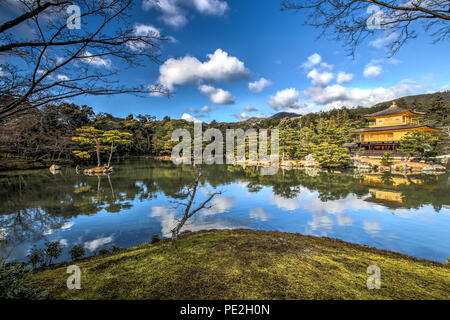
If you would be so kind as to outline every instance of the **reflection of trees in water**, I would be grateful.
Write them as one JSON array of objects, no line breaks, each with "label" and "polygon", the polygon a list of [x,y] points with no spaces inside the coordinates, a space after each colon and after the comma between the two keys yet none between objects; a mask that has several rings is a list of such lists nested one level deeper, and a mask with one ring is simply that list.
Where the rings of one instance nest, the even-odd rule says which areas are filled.
[{"label": "reflection of trees in water", "polygon": [[53,229],[59,229],[67,222],[66,218],[59,216],[55,216],[47,213],[43,210],[39,208],[26,208],[24,209],[20,209],[13,213],[0,215],[0,229],[2,234],[0,238],[0,252],[8,252],[14,249],[16,246],[25,241],[38,241],[43,238],[47,234],[51,234]]},{"label": "reflection of trees in water", "polygon": [[[23,237],[17,234],[17,239],[30,238],[26,233],[38,228],[24,226],[23,228],[13,227],[22,221],[33,224],[34,218],[41,231],[52,227],[56,220],[81,215],[91,215],[103,210],[113,213],[132,208],[134,201],[143,201],[157,197],[159,193],[179,201],[185,200],[190,196],[183,191],[197,179],[197,172],[194,167],[187,165],[176,166],[170,162],[150,161],[136,161],[118,166],[116,172],[108,176],[90,176],[76,175],[74,170],[63,170],[60,175],[51,175],[46,169],[25,174],[0,177],[0,215],[3,225],[17,233],[24,233]],[[275,175],[263,176],[259,174],[259,168],[224,165],[204,165],[202,169],[202,174],[198,181],[202,184],[208,184],[215,188],[233,183],[245,183],[249,192],[258,192],[264,187],[271,187],[274,195],[286,199],[293,199],[299,196],[302,187],[318,193],[321,201],[345,199],[350,193],[360,197],[366,196],[371,185],[362,183],[364,175],[354,176],[349,173],[310,172],[299,170],[281,170]],[[448,175],[430,176],[420,176],[420,183],[415,183],[412,178],[404,183],[393,185],[391,173],[386,173],[381,176],[381,187],[401,192],[404,200],[402,205],[408,208],[419,208],[430,203],[438,212],[444,205],[450,205]],[[14,225],[14,214],[17,220]]]}]

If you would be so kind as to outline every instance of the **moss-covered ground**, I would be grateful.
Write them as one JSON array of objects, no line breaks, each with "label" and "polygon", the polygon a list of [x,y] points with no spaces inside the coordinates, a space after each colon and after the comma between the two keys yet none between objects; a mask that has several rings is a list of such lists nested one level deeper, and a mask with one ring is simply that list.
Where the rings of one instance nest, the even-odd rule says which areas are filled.
[{"label": "moss-covered ground", "polygon": [[[174,247],[168,240],[153,244],[144,244],[113,254],[88,258],[76,262],[82,273],[80,290],[67,290],[67,264],[61,264],[46,270],[37,271],[34,276],[37,286],[48,291],[50,299],[450,299],[450,265],[418,259],[397,253],[386,251],[333,239],[277,232],[246,230],[217,230],[184,234]],[[366,283],[368,278],[367,267],[376,264],[381,270],[381,289],[368,290]]]}]

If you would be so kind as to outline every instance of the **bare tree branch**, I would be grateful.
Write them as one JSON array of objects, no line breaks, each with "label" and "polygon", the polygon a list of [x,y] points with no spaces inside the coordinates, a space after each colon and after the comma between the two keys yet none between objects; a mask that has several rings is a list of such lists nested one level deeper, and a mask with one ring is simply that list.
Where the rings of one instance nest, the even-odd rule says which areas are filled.
[{"label": "bare tree branch", "polygon": [[191,210],[192,206],[194,203],[196,194],[200,183],[200,179],[202,175],[202,171],[200,166],[199,172],[195,180],[188,190],[188,194],[189,198],[187,203],[178,203],[186,207],[184,211],[183,217],[179,220],[176,226],[171,230],[172,234],[172,241],[178,240],[179,234],[181,229],[187,220],[191,217],[196,213],[203,209],[207,209],[213,207],[207,204],[217,195],[221,194],[223,192],[215,192],[210,194],[207,199],[200,204],[195,209]]},{"label": "bare tree branch", "polygon": [[[330,36],[333,40],[342,41],[347,49],[349,54],[354,56],[357,47],[369,37],[380,34],[391,56],[395,54],[408,40],[416,38],[418,30],[421,28],[433,38],[435,43],[450,39],[450,0],[413,0],[409,1],[397,0],[382,1],[378,0],[354,0],[350,1],[338,0],[282,0],[282,10],[291,10],[305,13],[305,25],[312,26],[321,30],[320,36]],[[377,18],[377,23],[375,27],[369,25],[369,18]],[[377,6],[381,10],[377,13],[369,11],[370,6]]]},{"label": "bare tree branch", "polygon": [[[111,0],[107,1],[91,0],[57,1],[42,1],[19,0],[15,9],[23,13],[0,26],[0,56],[6,63],[0,63],[0,122],[12,119],[50,102],[60,101],[82,95],[104,95],[129,94],[145,97],[151,94],[169,95],[165,88],[157,84],[140,84],[129,86],[118,83],[118,76],[121,71],[143,65],[146,60],[159,64],[160,43],[170,39],[162,36],[157,29],[147,28],[144,32],[138,29],[133,23],[130,11],[134,4],[133,0]],[[80,9],[81,29],[70,29],[67,24],[69,14],[66,12],[68,5],[77,5]],[[0,9],[7,4],[0,4]]]}]

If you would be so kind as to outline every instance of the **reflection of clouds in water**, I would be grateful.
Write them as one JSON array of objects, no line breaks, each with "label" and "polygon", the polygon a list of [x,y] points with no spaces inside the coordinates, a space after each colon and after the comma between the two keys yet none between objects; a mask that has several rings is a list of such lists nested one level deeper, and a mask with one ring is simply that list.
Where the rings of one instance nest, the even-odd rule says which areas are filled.
[{"label": "reflection of clouds in water", "polygon": [[[229,229],[242,228],[249,227],[241,224],[234,224],[233,221],[223,219],[217,219],[213,220],[209,219],[205,219],[206,216],[198,215],[200,216],[193,216],[191,219],[193,220],[188,220],[182,228],[181,231],[191,231],[193,232],[201,230],[220,229]],[[151,214],[150,212],[150,217],[158,218],[161,224],[161,232],[163,236],[167,237],[171,237],[171,230],[176,226],[177,222],[176,216],[177,212],[173,208],[166,206],[153,206]],[[198,217],[203,217],[202,219],[198,219]]]},{"label": "reflection of clouds in water", "polygon": [[85,242],[84,247],[90,251],[92,252],[96,250],[98,248],[109,243],[113,242],[114,238],[114,236],[112,235],[108,237],[99,238],[92,241]]},{"label": "reflection of clouds in water", "polygon": [[50,235],[54,233],[54,230],[50,228],[47,228],[47,229],[43,231],[42,235]]},{"label": "reflection of clouds in water", "polygon": [[320,234],[324,236],[332,229],[334,223],[333,221],[326,212],[318,212],[313,214],[313,219],[310,221],[308,223],[312,231],[319,231],[319,235]]},{"label": "reflection of clouds in water", "polygon": [[74,224],[74,222],[66,222],[68,223],[64,223],[61,227],[60,229],[70,229]]},{"label": "reflection of clouds in water", "polygon": [[385,210],[384,206],[367,202],[353,194],[349,194],[346,198],[337,200],[332,200],[323,202],[317,197],[309,199],[306,201],[302,202],[303,206],[302,207],[307,210],[313,212],[317,212],[324,211],[335,214],[340,213],[347,210],[354,210],[358,211],[364,209],[368,209],[377,211],[381,212]]},{"label": "reflection of clouds in water", "polygon": [[236,186],[247,190],[248,188],[249,182],[248,182],[238,181],[240,182],[236,182],[234,185]]},{"label": "reflection of clouds in water", "polygon": [[150,213],[150,217],[158,217],[160,221],[161,225],[162,228],[161,233],[165,236],[170,234],[172,229],[174,228],[177,222],[175,218],[176,211],[173,208],[165,206],[153,206],[152,208],[152,212]]},{"label": "reflection of clouds in water", "polygon": [[353,223],[353,217],[349,215],[345,214],[338,214],[337,217],[337,222],[339,226],[351,226]]},{"label": "reflection of clouds in water", "polygon": [[[328,214],[335,214],[337,225],[342,227],[347,226],[352,226],[354,221],[352,215],[342,213],[348,210],[353,211],[368,210],[381,212],[385,210],[383,206],[367,202],[353,194],[349,194],[346,198],[337,200],[323,201],[316,197],[309,197],[301,202],[303,208],[313,213],[313,219],[307,223],[311,228],[312,231],[320,231],[323,236],[333,228],[334,221]],[[374,235],[381,230],[380,223],[378,220],[374,219],[373,221],[365,220],[363,223],[363,228],[370,234]]]},{"label": "reflection of clouds in water", "polygon": [[257,219],[262,221],[266,221],[270,219],[271,217],[271,215],[270,214],[265,212],[263,208],[260,207],[251,209],[249,214],[251,219]]},{"label": "reflection of clouds in water", "polygon": [[421,206],[421,207],[417,209],[410,208],[412,209],[408,209],[400,208],[402,209],[397,209],[392,213],[399,217],[406,219],[416,219],[421,222],[428,223],[437,223],[441,217],[445,214],[450,214],[450,212],[445,206],[439,211],[439,215],[437,215],[435,209],[430,205]]},{"label": "reflection of clouds in water", "polygon": [[5,240],[8,235],[7,229],[5,228],[0,228],[0,240]]},{"label": "reflection of clouds in water", "polygon": [[[71,228],[74,224],[74,222],[66,222],[60,227],[58,228],[61,230],[67,230]],[[51,235],[55,233],[55,230],[51,228],[47,228],[47,229],[43,231],[42,235]]]},{"label": "reflection of clouds in water", "polygon": [[219,214],[217,213],[222,213],[230,209],[231,209],[234,204],[234,198],[230,197],[224,197],[220,198],[214,198],[211,202],[211,206],[210,208],[202,209],[201,214],[205,216],[210,215]]},{"label": "reflection of clouds in water", "polygon": [[374,219],[368,220],[367,219],[363,221],[363,227],[365,231],[373,236],[377,234],[378,234],[379,231],[381,231],[381,225],[378,219]]},{"label": "reflection of clouds in water", "polygon": [[296,198],[289,199],[276,195],[272,193],[270,199],[271,203],[275,204],[278,208],[287,211],[292,211],[297,209],[300,207],[300,203],[298,199]]}]

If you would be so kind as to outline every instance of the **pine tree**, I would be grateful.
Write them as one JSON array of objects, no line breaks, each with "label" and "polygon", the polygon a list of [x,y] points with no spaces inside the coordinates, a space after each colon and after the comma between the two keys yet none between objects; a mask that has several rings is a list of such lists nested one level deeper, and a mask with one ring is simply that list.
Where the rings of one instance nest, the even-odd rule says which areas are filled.
[{"label": "pine tree", "polygon": [[117,130],[111,130],[103,133],[102,141],[105,143],[110,144],[110,152],[108,160],[107,167],[110,167],[113,151],[116,149],[117,145],[123,144],[127,144],[131,142],[130,138],[132,137],[132,134],[127,132],[121,132]]},{"label": "pine tree", "polygon": [[381,163],[383,166],[387,166],[390,167],[393,163],[393,157],[391,152],[385,152],[383,155],[382,159],[381,157]]},{"label": "pine tree", "polygon": [[415,130],[407,133],[402,139],[398,151],[399,151],[407,155],[407,160],[411,157],[415,155],[430,157],[438,155],[442,153],[443,140],[441,135],[422,131]]},{"label": "pine tree", "polygon": [[81,144],[82,145],[86,145],[89,147],[95,147],[97,158],[97,164],[99,168],[101,166],[100,155],[100,150],[101,152],[104,131],[96,129],[90,126],[84,126],[77,129],[77,136],[72,137],[72,140]]}]

